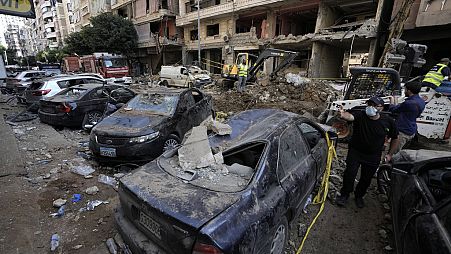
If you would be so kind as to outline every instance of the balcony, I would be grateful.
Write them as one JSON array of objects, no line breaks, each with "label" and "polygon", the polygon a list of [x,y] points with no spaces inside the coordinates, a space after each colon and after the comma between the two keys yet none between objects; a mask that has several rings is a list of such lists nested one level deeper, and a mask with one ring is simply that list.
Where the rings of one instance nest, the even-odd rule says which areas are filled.
[{"label": "balcony", "polygon": [[49,1],[44,1],[41,5],[41,10],[42,12],[46,12],[45,8],[49,8],[49,10],[52,6],[51,7],[51,2]]},{"label": "balcony", "polygon": [[[156,46],[156,42],[155,37],[147,36],[143,36],[145,37],[140,37],[138,41],[138,47],[141,48],[154,47]],[[183,45],[183,41],[179,38],[175,38],[159,37],[159,45],[170,45],[181,46]]]},{"label": "balcony", "polygon": [[47,30],[49,28],[54,28],[55,26],[54,22],[50,22],[44,25],[45,30]]},{"label": "balcony", "polygon": [[[235,3],[231,2],[214,6],[209,7],[200,10],[200,19],[211,18],[219,15],[230,14],[234,11],[248,10],[252,8],[259,7],[266,5],[280,2],[284,2],[284,0],[235,0]],[[178,26],[183,26],[192,23],[197,20],[197,11],[186,13],[186,14],[180,17],[177,17],[176,24]]]},{"label": "balcony", "polygon": [[129,3],[131,3],[131,0],[112,0],[111,3],[111,9],[114,10],[119,8]]},{"label": "balcony", "polygon": [[49,39],[56,38],[57,36],[56,32],[51,32],[46,34],[46,38]]},{"label": "balcony", "polygon": [[49,48],[53,49],[57,49],[59,46],[57,42],[52,42],[50,43],[49,44]]},{"label": "balcony", "polygon": [[[135,23],[134,21],[135,24],[139,24],[143,23],[148,22],[160,21],[161,17],[164,16],[176,16],[172,12],[166,9],[161,9],[157,12],[151,13],[147,13],[147,15],[145,16],[134,19]],[[196,19],[197,21],[197,18]]]}]

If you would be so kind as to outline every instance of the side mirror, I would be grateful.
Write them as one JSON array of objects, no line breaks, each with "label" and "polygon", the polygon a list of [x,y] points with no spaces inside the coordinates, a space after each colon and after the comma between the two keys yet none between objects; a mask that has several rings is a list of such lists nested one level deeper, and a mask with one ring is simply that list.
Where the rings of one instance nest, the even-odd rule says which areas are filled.
[{"label": "side mirror", "polygon": [[186,69],[182,71],[183,76],[184,75],[188,75],[188,69],[187,71]]}]

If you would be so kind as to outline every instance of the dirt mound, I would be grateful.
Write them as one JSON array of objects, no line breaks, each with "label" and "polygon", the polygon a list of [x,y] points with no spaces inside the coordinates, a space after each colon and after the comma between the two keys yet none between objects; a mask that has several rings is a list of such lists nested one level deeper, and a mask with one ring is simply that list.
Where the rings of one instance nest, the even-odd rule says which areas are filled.
[{"label": "dirt mound", "polygon": [[325,82],[318,81],[312,82],[297,86],[289,84],[284,81],[277,82],[270,82],[267,79],[263,80],[259,80],[258,84],[252,85],[247,85],[245,92],[239,93],[234,90],[223,91],[217,87],[206,90],[214,97],[214,107],[216,111],[220,111],[228,113],[234,113],[248,109],[261,108],[276,108],[300,114],[307,112],[317,117],[325,108],[327,99],[329,95],[336,96],[336,91]]}]

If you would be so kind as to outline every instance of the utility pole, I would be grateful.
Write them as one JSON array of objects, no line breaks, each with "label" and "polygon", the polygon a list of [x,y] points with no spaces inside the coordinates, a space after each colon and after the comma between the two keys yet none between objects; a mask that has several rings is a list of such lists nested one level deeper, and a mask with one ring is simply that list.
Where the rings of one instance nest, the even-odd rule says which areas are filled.
[{"label": "utility pole", "polygon": [[198,27],[198,64],[199,68],[203,68],[201,66],[201,52],[200,35],[200,4],[200,0],[197,0],[197,13],[198,23],[197,21]]}]

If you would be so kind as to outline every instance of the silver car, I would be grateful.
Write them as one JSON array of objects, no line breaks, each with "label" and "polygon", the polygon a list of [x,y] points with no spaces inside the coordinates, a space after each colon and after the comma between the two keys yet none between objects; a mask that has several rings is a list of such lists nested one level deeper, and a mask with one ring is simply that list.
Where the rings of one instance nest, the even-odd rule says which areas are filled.
[{"label": "silver car", "polygon": [[45,77],[47,72],[43,71],[23,71],[16,75],[15,77],[6,79],[6,89],[12,92],[17,92],[21,93],[22,92],[31,84],[33,80]]},{"label": "silver car", "polygon": [[26,102],[27,104],[31,104],[37,102],[41,99],[50,97],[56,94],[66,88],[82,84],[102,84],[104,81],[104,79],[91,75],[85,75],[63,75],[46,78],[34,81],[24,93]]}]

